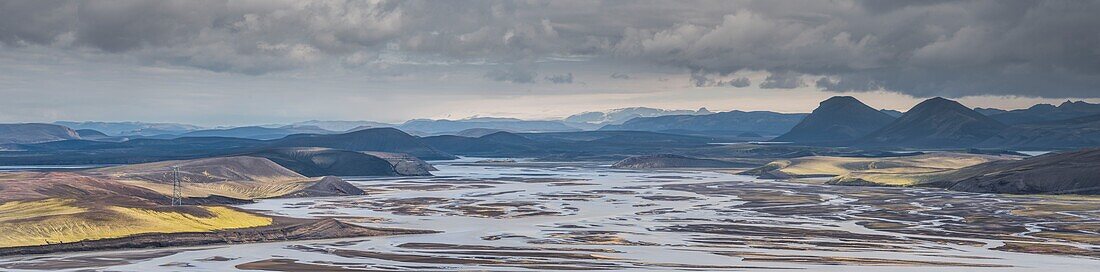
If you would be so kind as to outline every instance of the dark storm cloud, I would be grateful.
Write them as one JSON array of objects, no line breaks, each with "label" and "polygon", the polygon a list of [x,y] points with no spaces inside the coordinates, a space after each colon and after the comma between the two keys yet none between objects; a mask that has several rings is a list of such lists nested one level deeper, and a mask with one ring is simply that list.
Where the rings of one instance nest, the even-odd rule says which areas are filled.
[{"label": "dark storm cloud", "polygon": [[82,54],[115,56],[141,64],[162,63],[221,72],[257,74],[306,68],[331,62],[352,68],[378,60],[384,53],[438,59],[444,62],[487,62],[509,66],[518,63],[532,68],[520,70],[495,69],[484,76],[491,80],[530,83],[538,77],[532,64],[539,58],[574,56],[608,58],[691,71],[691,85],[746,85],[739,80],[723,82],[712,79],[743,71],[768,71],[771,75],[759,86],[778,89],[804,85],[799,77],[815,82],[814,86],[829,91],[865,91],[883,89],[919,96],[1016,95],[1048,97],[1100,97],[1100,6],[1099,1],[698,1],[694,2],[586,1],[402,1],[398,2],[322,1],[4,1],[0,2],[0,43],[4,48],[36,46]]}]

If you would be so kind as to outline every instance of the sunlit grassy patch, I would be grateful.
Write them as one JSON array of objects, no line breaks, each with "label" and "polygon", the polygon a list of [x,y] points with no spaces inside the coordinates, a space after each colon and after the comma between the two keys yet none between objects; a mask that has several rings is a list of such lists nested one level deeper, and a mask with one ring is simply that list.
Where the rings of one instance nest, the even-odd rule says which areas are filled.
[{"label": "sunlit grassy patch", "polygon": [[132,231],[141,233],[148,232],[160,232],[164,233],[183,232],[209,231],[225,229],[253,227],[269,225],[273,222],[271,218],[254,215],[225,207],[211,206],[212,207],[201,207],[211,214],[209,217],[192,215],[187,213],[164,211],[157,211],[139,208],[113,207],[111,209],[130,219],[132,224],[127,228]]},{"label": "sunlit grassy patch", "polygon": [[[206,211],[193,214],[181,211],[169,210],[159,211],[141,208],[110,206],[93,210],[72,206],[73,201],[69,200],[50,199],[30,202],[6,203],[0,206],[5,211],[19,211],[21,212],[0,214],[0,247],[22,246],[123,237],[137,234],[152,233],[204,232],[217,230],[265,226],[273,223],[271,218],[251,214],[220,206],[204,206],[194,207]],[[47,211],[39,216],[34,216],[33,211]]]},{"label": "sunlit grassy patch", "polygon": [[899,186],[913,185],[933,180],[939,175],[946,172],[965,167],[996,160],[1007,159],[993,156],[953,153],[933,153],[923,155],[899,157],[871,158],[839,157],[817,156],[774,161],[765,166],[768,170],[776,170],[794,177],[825,176],[835,176],[834,182],[841,183],[866,182],[884,185]]},{"label": "sunlit grassy patch", "polygon": [[927,180],[935,175],[935,173],[908,173],[904,171],[899,171],[898,173],[888,174],[862,174],[856,173],[839,176],[833,180],[834,182],[844,184],[842,183],[851,182],[857,180],[883,185],[894,186],[907,186],[919,184]]},{"label": "sunlit grassy patch", "polygon": [[0,223],[9,221],[13,221],[31,218],[58,215],[75,214],[85,212],[86,209],[70,205],[75,200],[67,199],[58,199],[50,199],[35,201],[12,201],[0,204]]},{"label": "sunlit grassy patch", "polygon": [[[182,190],[183,197],[208,197],[212,195],[216,195],[240,199],[254,199],[278,197],[298,191],[311,185],[314,180],[306,179],[300,180],[289,180],[262,182],[247,182],[231,181],[207,183],[187,183]],[[162,194],[168,195],[172,195],[172,184],[167,184],[136,180],[120,180],[120,182],[149,189]]]}]

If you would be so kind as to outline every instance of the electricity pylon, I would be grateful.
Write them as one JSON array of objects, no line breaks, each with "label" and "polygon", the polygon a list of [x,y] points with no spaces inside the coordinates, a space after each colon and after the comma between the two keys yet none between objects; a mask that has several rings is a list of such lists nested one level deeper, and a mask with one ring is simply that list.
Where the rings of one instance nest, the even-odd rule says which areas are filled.
[{"label": "electricity pylon", "polygon": [[171,206],[178,206],[183,205],[182,196],[181,176],[179,170],[179,166],[172,166],[173,186],[173,193]]}]

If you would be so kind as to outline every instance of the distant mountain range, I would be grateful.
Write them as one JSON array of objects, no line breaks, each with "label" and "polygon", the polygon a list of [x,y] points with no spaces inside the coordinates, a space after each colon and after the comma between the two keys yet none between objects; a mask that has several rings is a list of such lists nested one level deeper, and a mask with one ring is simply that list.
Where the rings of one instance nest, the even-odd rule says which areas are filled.
[{"label": "distant mountain range", "polygon": [[713,113],[705,108],[701,108],[695,111],[689,110],[671,110],[642,107],[630,107],[603,111],[585,112],[567,117],[563,121],[567,123],[595,124],[600,125],[617,124],[621,124],[632,119],[640,117],[653,117],[671,115],[704,115]]},{"label": "distant mountain range", "polygon": [[[806,118],[789,132],[772,140],[799,144],[893,148],[967,148],[972,147],[997,149],[1042,150],[1100,146],[1100,114],[1092,114],[1100,105],[1082,102],[1067,102],[1057,106],[1041,104],[1028,109],[1011,111],[984,108],[970,109],[954,101],[938,97],[924,101],[897,118],[890,118],[884,110],[876,110],[851,97],[834,97],[825,101]],[[1010,120],[1010,125],[997,120]]]},{"label": "distant mountain range", "polygon": [[421,119],[411,120],[395,127],[413,134],[427,136],[431,135],[452,134],[472,129],[493,129],[520,132],[556,132],[579,131],[582,129],[567,125],[559,121],[535,121],[510,118],[475,118],[459,120],[437,120]]},{"label": "distant mountain range", "polygon": [[394,127],[395,125],[386,123],[367,121],[335,121],[313,120],[298,122],[290,124],[289,126],[298,127],[316,127],[324,130],[340,132],[347,132],[354,129],[374,128],[385,127]]},{"label": "distant mountain range", "polygon": [[671,115],[655,117],[643,117],[632,119],[620,125],[607,125],[599,130],[672,132],[673,131],[722,131],[729,135],[734,135],[747,132],[763,135],[779,135],[787,132],[801,121],[808,114],[796,113],[781,113],[766,111],[733,111],[699,115]]},{"label": "distant mountain range", "polygon": [[844,144],[867,135],[893,122],[895,117],[875,109],[850,96],[836,96],[823,101],[815,110],[788,132],[774,139],[773,141],[782,142],[815,143],[833,143]]},{"label": "distant mountain range", "polygon": [[975,111],[987,116],[990,116],[1007,112],[1007,110],[1000,109],[994,108],[982,108],[978,107],[980,108],[974,108]]},{"label": "distant mountain range", "polygon": [[264,140],[278,139],[295,134],[331,134],[339,132],[327,130],[314,126],[297,126],[289,125],[281,127],[274,128],[255,126],[239,127],[223,129],[216,129],[198,130],[175,135],[163,135],[158,138],[202,137],[227,137],[242,138]]},{"label": "distant mountain range", "polygon": [[1055,148],[1072,148],[1095,147],[1100,146],[1100,114],[1063,120],[1016,124],[977,144],[980,147],[992,148],[1035,149],[1041,150]]},{"label": "distant mountain range", "polygon": [[[697,110],[670,110],[641,107],[633,107],[601,111],[587,112],[573,115],[561,120],[525,120],[512,118],[478,117],[457,120],[439,119],[415,119],[397,124],[393,124],[369,121],[335,121],[313,120],[293,123],[288,126],[307,126],[335,132],[349,132],[355,130],[367,128],[394,127],[414,135],[426,136],[439,135],[455,135],[459,133],[477,133],[491,131],[506,131],[522,133],[529,132],[566,132],[571,131],[594,130],[608,124],[620,124],[634,118],[641,117],[650,117],[670,115],[699,115],[712,113],[705,108]],[[284,126],[277,125],[265,126],[271,128],[279,128]]]},{"label": "distant mountain range", "polygon": [[110,138],[111,137],[99,131],[91,129],[78,129],[74,131],[76,132],[80,139],[97,140]]},{"label": "distant mountain range", "polygon": [[1093,104],[1081,101],[1067,101],[1057,106],[1049,104],[1038,104],[1026,109],[1021,109],[1008,111],[996,109],[975,109],[980,112],[996,120],[1009,125],[1044,122],[1048,121],[1065,120],[1081,117],[1100,114],[1100,104]]},{"label": "distant mountain range", "polygon": [[84,122],[64,121],[58,121],[53,123],[75,129],[90,129],[98,131],[110,136],[149,136],[167,134],[178,134],[203,129],[202,127],[187,124],[169,123],[122,122],[104,122],[88,121]]},{"label": "distant mountain range", "polygon": [[[424,137],[443,135],[453,135],[476,139],[501,132],[509,132],[531,138],[539,138],[536,134],[590,131],[641,131],[706,138],[718,143],[769,141],[792,142],[799,145],[842,146],[883,149],[895,148],[914,149],[986,148],[993,149],[1044,150],[1100,146],[1100,104],[1068,101],[1059,105],[1041,104],[1025,109],[1007,110],[988,108],[970,109],[954,101],[938,98],[926,100],[904,113],[892,110],[877,110],[852,97],[838,96],[824,101],[810,114],[757,111],[734,111],[713,113],[704,108],[697,110],[667,110],[641,107],[577,114],[562,120],[528,120],[484,117],[455,120],[438,120],[420,119],[394,124],[366,121],[335,121],[313,120],[284,125],[251,126],[208,129],[192,125],[171,123],[119,122],[83,122],[61,121],[51,124],[14,124],[0,125],[0,146],[4,150],[60,150],[77,147],[108,146],[107,142],[124,142],[137,139],[164,139],[217,137],[275,141],[301,134],[313,137],[380,128],[394,128],[408,134]],[[418,156],[445,158],[450,156],[421,151]],[[316,146],[339,148],[334,141]],[[32,145],[55,141],[65,141],[57,144]],[[517,150],[527,152],[530,147],[525,145]],[[202,141],[188,140],[183,142],[197,143]]]},{"label": "distant mountain range", "polygon": [[97,136],[96,139],[106,139],[120,141],[136,138],[150,138],[167,139],[179,137],[233,137],[268,140],[284,137],[288,135],[304,133],[329,134],[348,132],[370,128],[393,127],[417,136],[452,135],[463,133],[476,133],[506,131],[522,133],[531,132],[559,132],[595,130],[607,124],[619,124],[634,118],[683,114],[688,115],[701,115],[712,113],[704,108],[697,110],[670,110],[640,107],[633,107],[597,112],[588,112],[574,115],[562,120],[524,120],[512,118],[479,117],[455,120],[439,119],[415,119],[396,124],[368,121],[348,121],[312,120],[292,123],[234,127],[205,128],[193,125],[172,123],[122,122],[86,122],[60,121],[53,123],[77,130],[94,130],[104,134],[108,137]]},{"label": "distant mountain range", "polygon": [[79,133],[72,129],[64,126],[49,124],[31,123],[25,124],[0,124],[0,144],[28,144],[57,141],[76,139],[80,139]]},{"label": "distant mountain range", "polygon": [[187,137],[168,139],[151,139],[145,138],[133,139],[120,142],[107,142],[83,140],[67,140],[30,144],[3,144],[4,149],[20,152],[0,152],[0,165],[69,164],[124,164],[171,160],[188,159],[234,155],[245,155],[275,148],[303,148],[320,147],[351,151],[371,151],[409,154],[418,158],[431,160],[444,159],[454,159],[454,156],[426,144],[419,138],[392,128],[374,128],[339,134],[298,134],[275,140],[260,140],[241,138],[217,137]]},{"label": "distant mountain range", "polygon": [[273,141],[266,145],[272,147],[322,147],[353,151],[375,151],[405,153],[427,160],[440,160],[457,158],[452,155],[438,150],[424,143],[418,138],[410,135],[400,130],[392,128],[374,128],[339,134],[299,134]]}]

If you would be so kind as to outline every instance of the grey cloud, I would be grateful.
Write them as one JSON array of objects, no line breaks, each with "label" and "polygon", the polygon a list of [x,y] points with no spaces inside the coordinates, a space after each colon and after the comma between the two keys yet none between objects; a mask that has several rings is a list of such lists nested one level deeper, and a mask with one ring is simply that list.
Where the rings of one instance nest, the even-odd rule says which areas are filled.
[{"label": "grey cloud", "polygon": [[534,83],[538,73],[522,69],[495,69],[485,73],[485,78],[495,81],[518,83]]},{"label": "grey cloud", "polygon": [[554,75],[544,78],[552,83],[559,84],[569,84],[573,83],[574,77],[572,73],[568,73],[566,74]]},{"label": "grey cloud", "polygon": [[[1100,97],[1100,65],[1100,38],[1093,31],[1100,27],[1100,1],[1059,2],[1043,1],[957,1],[914,4],[875,5],[884,1],[859,2],[854,5],[838,5],[822,2],[773,1],[748,3],[724,16],[716,23],[687,23],[661,28],[632,28],[624,32],[623,40],[615,45],[615,54],[715,74],[725,74],[745,70],[790,72],[831,77],[832,81],[818,85],[830,91],[858,91],[882,89],[918,96],[960,96],[985,94],[1051,97]],[[790,87],[776,79],[762,85],[773,87]]]},{"label": "grey cloud", "polygon": [[77,4],[75,17],[80,18],[75,30],[76,42],[109,52],[123,52],[147,46],[151,48],[168,47],[179,44],[187,44],[201,35],[204,30],[212,29],[214,22],[233,15],[222,12],[228,8],[225,1],[195,1],[188,3],[165,1],[132,1],[98,2],[88,1]]},{"label": "grey cloud", "polygon": [[75,14],[76,4],[58,1],[0,1],[0,44],[14,45],[33,44],[52,44],[60,37],[74,30],[76,22],[71,19],[71,15]]},{"label": "grey cloud", "polygon": [[610,76],[610,78],[615,79],[630,79],[631,77],[630,75],[621,73],[612,73]]},{"label": "grey cloud", "polygon": [[[1100,27],[1100,1],[977,0],[973,1],[743,1],[645,2],[623,1],[315,1],[209,1],[0,1],[0,44],[6,47],[40,46],[73,53],[115,56],[141,64],[160,63],[224,72],[255,74],[306,68],[333,63],[340,67],[357,67],[376,60],[385,53],[438,59],[442,62],[484,62],[507,66],[546,57],[585,55],[691,71],[693,86],[710,86],[723,83],[710,78],[746,71],[800,74],[819,79],[814,86],[829,91],[887,90],[918,96],[1016,95],[1048,97],[1100,97],[1100,35],[1095,34]],[[485,78],[514,82],[532,82],[538,77],[530,71],[491,72]],[[773,75],[759,85],[778,88],[794,86],[789,77]],[[744,84],[736,80],[724,83],[733,86]]]},{"label": "grey cloud", "polygon": [[746,77],[740,77],[734,79],[727,82],[728,85],[733,87],[742,88],[747,87],[751,85],[751,81]]},{"label": "grey cloud", "polygon": [[778,72],[776,73],[772,73],[758,86],[763,89],[792,89],[806,86],[806,85],[799,74],[792,72]]},{"label": "grey cloud", "polygon": [[838,79],[832,79],[827,77],[823,77],[814,82],[816,87],[827,91],[841,92],[846,91],[867,91],[882,90],[883,88],[875,79],[863,76],[849,76]]},{"label": "grey cloud", "polygon": [[690,79],[689,79],[693,86],[698,87],[707,87],[715,85],[715,81],[702,73],[696,73],[694,71],[691,75]]},{"label": "grey cloud", "polygon": [[693,86],[698,87],[705,87],[728,86],[740,88],[747,87],[751,85],[751,81],[745,77],[740,77],[732,79],[728,81],[723,81],[718,79],[714,79],[709,76],[705,73],[701,72],[693,72],[689,80]]},{"label": "grey cloud", "polygon": [[4,2],[0,11],[0,35],[0,43],[16,46],[27,45],[50,45],[65,35],[72,35],[72,45],[98,50],[104,53],[136,57],[140,62],[169,64],[194,67],[213,71],[255,74],[300,68],[328,60],[342,60],[346,63],[364,62],[364,56],[374,56],[404,33],[402,27],[409,23],[401,20],[403,13],[396,4],[387,2],[337,1],[312,2],[278,1],[243,1],[201,0],[197,1],[43,1],[51,4],[33,5],[20,2]]}]

